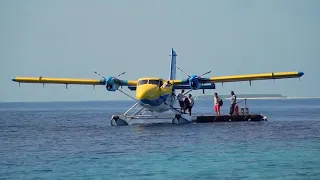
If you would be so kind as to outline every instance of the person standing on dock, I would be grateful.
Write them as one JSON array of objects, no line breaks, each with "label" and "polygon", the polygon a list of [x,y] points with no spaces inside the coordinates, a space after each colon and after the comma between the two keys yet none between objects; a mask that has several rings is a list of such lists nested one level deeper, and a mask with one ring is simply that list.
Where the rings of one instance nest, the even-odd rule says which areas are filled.
[{"label": "person standing on dock", "polygon": [[191,115],[192,108],[194,104],[194,99],[193,99],[191,94],[189,94],[189,95],[186,99],[185,97],[185,101],[184,101],[186,106],[185,110],[186,108],[189,112],[190,117]]},{"label": "person standing on dock", "polygon": [[231,91],[231,100],[230,113],[228,114],[233,115],[235,106],[236,104],[236,96],[234,92],[235,91]]},{"label": "person standing on dock", "polygon": [[184,90],[183,88],[179,94],[178,94],[177,98],[179,102],[180,108],[180,112],[185,112],[186,108],[184,101],[185,97],[184,94]]},{"label": "person standing on dock", "polygon": [[222,100],[218,95],[217,93],[214,93],[214,109],[218,117],[219,115],[220,117],[220,108]]}]

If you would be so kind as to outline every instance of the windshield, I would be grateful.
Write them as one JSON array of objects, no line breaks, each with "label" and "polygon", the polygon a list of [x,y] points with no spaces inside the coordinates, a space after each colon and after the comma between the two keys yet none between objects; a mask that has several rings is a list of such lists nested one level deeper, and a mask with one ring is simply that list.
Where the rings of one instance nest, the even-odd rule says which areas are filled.
[{"label": "windshield", "polygon": [[139,85],[147,84],[148,80],[139,80],[138,82],[138,86]]},{"label": "windshield", "polygon": [[149,84],[152,84],[159,85],[159,80],[149,80]]}]

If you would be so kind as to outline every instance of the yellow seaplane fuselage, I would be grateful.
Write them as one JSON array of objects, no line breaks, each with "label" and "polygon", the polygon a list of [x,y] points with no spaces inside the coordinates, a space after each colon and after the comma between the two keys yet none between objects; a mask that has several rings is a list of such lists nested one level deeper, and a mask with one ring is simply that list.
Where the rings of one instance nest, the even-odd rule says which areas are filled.
[{"label": "yellow seaplane fuselage", "polygon": [[141,78],[137,80],[136,91],[136,100],[138,100],[140,105],[145,108],[156,112],[164,112],[169,110],[174,104],[176,100],[173,90],[173,87],[170,81],[166,81],[160,78]]}]

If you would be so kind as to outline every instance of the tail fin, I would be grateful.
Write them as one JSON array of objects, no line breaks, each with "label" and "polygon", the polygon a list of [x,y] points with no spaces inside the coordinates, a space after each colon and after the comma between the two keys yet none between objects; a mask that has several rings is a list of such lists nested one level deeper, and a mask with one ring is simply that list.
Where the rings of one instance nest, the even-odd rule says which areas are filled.
[{"label": "tail fin", "polygon": [[169,79],[172,80],[176,79],[176,58],[177,54],[176,53],[173,49],[172,47],[171,58],[170,71],[170,75]]}]

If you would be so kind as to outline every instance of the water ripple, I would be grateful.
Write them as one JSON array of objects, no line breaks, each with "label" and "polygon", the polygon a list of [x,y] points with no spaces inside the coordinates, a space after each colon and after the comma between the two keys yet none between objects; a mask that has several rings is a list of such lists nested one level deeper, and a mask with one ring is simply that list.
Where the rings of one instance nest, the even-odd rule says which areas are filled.
[{"label": "water ripple", "polygon": [[[119,113],[126,110],[130,105],[126,102],[38,103],[0,103],[0,179],[149,179],[317,179],[320,175],[320,110],[320,102],[316,100],[287,100],[257,100],[249,102],[255,108],[250,111],[262,113],[268,116],[269,122],[245,122],[194,124],[179,126],[168,124],[139,124],[123,127],[110,127],[110,118],[113,112]],[[212,101],[198,101],[195,113],[212,113]],[[224,107],[223,111],[227,112],[228,107]]]}]

